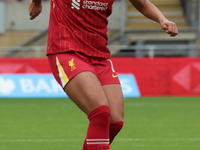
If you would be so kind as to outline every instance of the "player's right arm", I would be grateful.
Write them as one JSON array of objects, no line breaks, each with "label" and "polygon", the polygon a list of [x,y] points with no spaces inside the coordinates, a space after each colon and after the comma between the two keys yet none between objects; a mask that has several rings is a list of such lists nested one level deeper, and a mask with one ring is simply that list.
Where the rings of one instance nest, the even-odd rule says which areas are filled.
[{"label": "player's right arm", "polygon": [[33,20],[34,19],[41,13],[42,9],[42,0],[31,0],[29,4],[29,9],[30,19]]}]

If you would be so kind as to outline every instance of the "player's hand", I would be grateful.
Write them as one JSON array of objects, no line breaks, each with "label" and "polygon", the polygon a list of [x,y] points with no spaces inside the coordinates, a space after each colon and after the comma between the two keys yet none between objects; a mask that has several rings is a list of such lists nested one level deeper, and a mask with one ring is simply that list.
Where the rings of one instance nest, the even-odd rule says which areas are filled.
[{"label": "player's hand", "polygon": [[42,3],[36,3],[31,0],[29,4],[29,8],[30,20],[32,20],[36,18],[41,12],[42,10]]},{"label": "player's hand", "polygon": [[161,26],[166,32],[167,33],[172,37],[176,37],[174,36],[178,35],[178,30],[176,24],[173,22],[167,20],[162,22],[161,21]]}]

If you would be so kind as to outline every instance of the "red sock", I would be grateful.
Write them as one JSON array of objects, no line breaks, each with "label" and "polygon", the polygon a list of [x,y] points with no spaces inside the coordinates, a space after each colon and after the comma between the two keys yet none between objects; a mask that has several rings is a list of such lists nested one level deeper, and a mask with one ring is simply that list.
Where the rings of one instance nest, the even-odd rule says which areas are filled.
[{"label": "red sock", "polygon": [[87,136],[83,146],[83,150],[109,150],[110,148],[109,136],[110,120],[110,110],[108,106],[104,105],[95,109],[91,112],[89,113],[88,118],[90,121],[89,128],[88,126]]},{"label": "red sock", "polygon": [[[124,123],[123,121],[118,121],[120,122],[116,122],[110,123],[110,144],[111,144],[115,137],[119,132],[122,128]],[[81,150],[87,150],[86,139],[84,142],[83,149]]]},{"label": "red sock", "polygon": [[86,139],[85,139],[82,150],[88,150],[87,147],[86,143]]},{"label": "red sock", "polygon": [[118,134],[121,129],[122,129],[124,121],[123,123],[123,121],[120,121],[116,122],[110,123],[110,145],[117,134]]}]

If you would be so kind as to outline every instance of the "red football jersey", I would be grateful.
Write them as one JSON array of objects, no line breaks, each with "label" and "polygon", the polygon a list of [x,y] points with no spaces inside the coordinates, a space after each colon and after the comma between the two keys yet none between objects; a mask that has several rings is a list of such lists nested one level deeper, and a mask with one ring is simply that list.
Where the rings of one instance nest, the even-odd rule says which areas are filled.
[{"label": "red football jersey", "polygon": [[107,26],[108,22],[107,17],[111,14],[112,10],[112,5],[115,0],[52,0],[51,3],[50,19],[49,26],[48,40],[47,55],[50,54],[61,53],[69,51],[76,51],[81,52],[89,56],[97,57],[110,58],[110,52],[107,47]]}]

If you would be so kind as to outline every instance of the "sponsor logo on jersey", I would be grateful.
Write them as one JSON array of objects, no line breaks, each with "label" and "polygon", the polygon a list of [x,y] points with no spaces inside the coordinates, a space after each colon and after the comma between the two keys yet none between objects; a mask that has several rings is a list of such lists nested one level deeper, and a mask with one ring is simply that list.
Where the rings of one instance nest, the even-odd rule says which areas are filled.
[{"label": "sponsor logo on jersey", "polygon": [[108,7],[108,3],[104,3],[99,1],[98,2],[86,0],[82,2],[84,3],[83,4],[82,8],[85,9],[90,9],[97,10],[106,11]]},{"label": "sponsor logo on jersey", "polygon": [[71,8],[73,9],[75,9],[79,10],[80,8],[80,0],[72,0],[71,6],[72,4]]},{"label": "sponsor logo on jersey", "polygon": [[95,2],[97,1],[87,0],[83,1],[82,7],[80,4],[80,0],[72,0],[71,6],[72,4],[71,8],[74,9],[80,10],[80,8],[87,9],[95,10],[106,11],[108,8],[108,3],[104,3],[100,1]]},{"label": "sponsor logo on jersey", "polygon": [[73,58],[68,62],[70,67],[71,67],[71,71],[73,71],[78,67],[76,67],[74,62],[74,58]]}]

